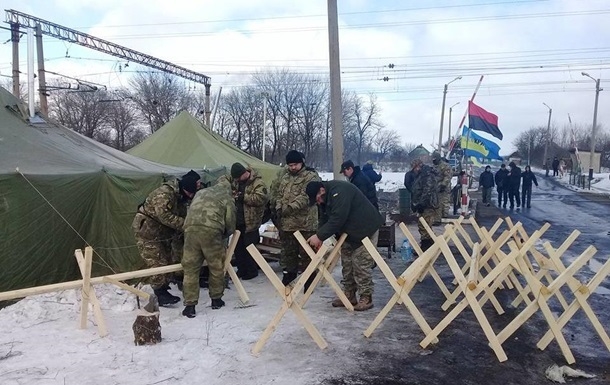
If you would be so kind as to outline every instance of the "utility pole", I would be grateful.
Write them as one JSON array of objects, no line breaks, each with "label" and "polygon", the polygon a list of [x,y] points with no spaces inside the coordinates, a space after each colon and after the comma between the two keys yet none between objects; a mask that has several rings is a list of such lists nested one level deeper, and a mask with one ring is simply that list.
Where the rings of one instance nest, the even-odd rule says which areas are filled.
[{"label": "utility pole", "polygon": [[265,94],[263,94],[264,98],[263,103],[263,115],[262,136],[262,161],[265,162],[265,155],[266,133],[266,129],[268,102],[268,96],[265,92]]},{"label": "utility pole", "polygon": [[438,150],[442,155],[442,141],[443,131],[444,115],[446,99],[447,89],[448,91],[448,85],[457,80],[461,79],[463,77],[459,76],[456,78],[444,85],[443,98],[442,102],[441,115],[440,127],[439,134]]},{"label": "utility pole", "polygon": [[205,98],[204,102],[205,124],[207,128],[210,128],[211,108],[210,110],[210,92],[211,84],[207,83],[208,84],[204,84],[205,90]]},{"label": "utility pole", "polygon": [[597,129],[597,117],[598,107],[599,93],[602,89],[600,87],[600,79],[595,79],[588,74],[589,73],[581,72],[582,75],[590,78],[595,81],[596,85],[596,92],[594,108],[593,124],[591,138],[590,147],[589,170],[589,178],[592,179],[593,177],[593,166],[594,160],[596,139]]},{"label": "utility pole", "polygon": [[333,150],[333,175],[335,180],[340,180],[342,177],[339,168],[343,160],[343,140],[342,117],[341,90],[340,65],[339,42],[338,17],[337,0],[327,0],[328,16],[329,56],[330,84],[330,102]]},{"label": "utility pole", "polygon": [[43,116],[48,117],[48,107],[46,89],[46,78],[45,74],[42,32],[40,25],[41,24],[37,24],[36,27],[35,32],[37,51],[38,76],[39,88],[40,111]]},{"label": "utility pole", "polygon": [[12,85],[13,95],[18,99],[20,99],[20,84],[19,73],[20,75],[19,66],[19,42],[20,38],[19,33],[19,24],[15,23],[10,23],[11,29],[12,53]]},{"label": "utility pole", "polygon": [[449,108],[449,114],[448,133],[448,143],[450,143],[452,134],[452,128],[451,130],[452,120],[452,108],[461,103],[459,102],[457,102]]},{"label": "utility pole", "polygon": [[547,104],[543,102],[543,106],[544,105],[548,108],[549,112],[548,121],[547,125],[545,145],[544,149],[543,164],[545,164],[545,169],[547,169],[551,166],[547,164],[548,150],[550,139],[550,128],[552,112],[552,108],[547,105]]}]

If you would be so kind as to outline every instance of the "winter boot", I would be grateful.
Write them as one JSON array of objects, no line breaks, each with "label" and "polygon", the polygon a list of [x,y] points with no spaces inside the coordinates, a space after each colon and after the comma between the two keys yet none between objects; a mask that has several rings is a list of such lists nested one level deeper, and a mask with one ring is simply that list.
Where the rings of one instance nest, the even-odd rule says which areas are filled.
[{"label": "winter boot", "polygon": [[222,299],[218,298],[220,299],[212,299],[211,304],[212,309],[217,310],[215,309],[219,309],[225,305],[225,303]]},{"label": "winter boot", "polygon": [[434,242],[432,239],[425,238],[420,241],[420,247],[423,252],[425,252],[428,248],[432,246]]},{"label": "winter boot", "polygon": [[193,318],[196,316],[195,305],[186,305],[182,313],[183,316],[185,316],[189,318]]},{"label": "winter boot", "polygon": [[297,276],[297,273],[284,271],[283,274],[282,283],[284,286],[288,286],[291,282],[295,280]]},{"label": "winter boot", "polygon": [[313,282],[316,276],[316,272],[314,271],[311,275],[306,281],[304,285],[304,292],[308,292],[307,291]]},{"label": "winter boot", "polygon": [[180,298],[169,293],[167,289],[162,287],[162,288],[158,289],[154,289],[154,293],[157,297],[159,302],[159,306],[166,306],[174,304],[179,302]]},{"label": "winter boot", "polygon": [[354,306],[354,310],[357,311],[364,311],[373,308],[372,297],[371,295],[362,295],[361,294],[360,299],[356,305]]},{"label": "winter boot", "polygon": [[[355,306],[358,302],[356,296],[356,290],[353,290],[349,291],[344,291],[344,293],[351,304]],[[331,303],[333,307],[344,307],[344,305],[342,301],[338,298],[336,298]]]}]

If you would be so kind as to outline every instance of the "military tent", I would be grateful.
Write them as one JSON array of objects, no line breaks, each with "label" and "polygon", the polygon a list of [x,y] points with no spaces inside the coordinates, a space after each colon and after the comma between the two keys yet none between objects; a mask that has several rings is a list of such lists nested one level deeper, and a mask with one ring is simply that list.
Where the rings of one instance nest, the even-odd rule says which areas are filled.
[{"label": "military tent", "polygon": [[158,163],[191,168],[207,168],[226,167],[228,170],[235,161],[254,168],[269,186],[279,171],[280,167],[263,161],[243,151],[235,146],[218,134],[208,129],[199,121],[186,111],[182,111],[173,119],[160,128],[156,132],[139,144],[128,151],[129,154]]},{"label": "military tent", "polygon": [[[79,278],[78,270],[73,251],[88,244],[94,247],[93,266],[94,275],[134,270],[142,266],[131,229],[131,223],[138,206],[150,192],[168,178],[184,174],[188,169],[156,164],[111,148],[61,126],[44,120],[37,116],[29,120],[22,104],[6,90],[0,87],[0,292],[19,288],[30,287]],[[201,175],[207,182],[214,178],[209,172]]]}]

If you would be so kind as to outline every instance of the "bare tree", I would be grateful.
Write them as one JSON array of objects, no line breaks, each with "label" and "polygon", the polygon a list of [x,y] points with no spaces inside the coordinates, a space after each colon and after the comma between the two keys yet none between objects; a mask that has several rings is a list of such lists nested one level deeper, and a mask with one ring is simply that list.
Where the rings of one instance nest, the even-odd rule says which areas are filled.
[{"label": "bare tree", "polygon": [[376,147],[377,157],[377,162],[380,162],[385,159],[386,156],[397,149],[400,145],[400,137],[397,131],[393,130],[385,129],[381,129],[375,139],[374,143]]},{"label": "bare tree", "polygon": [[354,110],[350,111],[352,120],[346,131],[346,136],[348,140],[352,142],[357,163],[361,162],[363,153],[367,150],[367,143],[372,142],[379,130],[383,128],[384,126],[380,119],[380,109],[377,104],[376,97],[374,94],[368,94],[368,101],[359,95],[352,96],[350,107]]}]

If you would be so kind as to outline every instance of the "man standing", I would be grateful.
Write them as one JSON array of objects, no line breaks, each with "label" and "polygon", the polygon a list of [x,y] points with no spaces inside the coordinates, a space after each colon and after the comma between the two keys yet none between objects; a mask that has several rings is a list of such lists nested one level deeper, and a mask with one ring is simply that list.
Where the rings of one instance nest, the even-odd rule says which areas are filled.
[{"label": "man standing", "polygon": [[523,183],[522,186],[522,197],[521,201],[522,201],[524,207],[531,208],[531,204],[532,182],[538,187],[538,183],[535,174],[531,170],[529,165],[525,167],[525,171],[522,174]]},{"label": "man standing", "polygon": [[382,175],[381,172],[378,173],[374,171],[373,166],[373,162],[374,161],[370,160],[362,167],[362,172],[366,175],[373,184],[374,185],[382,179]]},{"label": "man standing", "polygon": [[557,157],[555,156],[552,163],[553,173],[553,177],[555,177],[559,175],[559,165],[560,163]]},{"label": "man standing", "polygon": [[510,170],[508,176],[508,182],[510,205],[510,209],[514,209],[515,200],[517,205],[517,210],[519,210],[521,204],[519,191],[521,182],[521,170],[514,162],[510,162],[509,165]]},{"label": "man standing", "polygon": [[251,244],[257,244],[260,240],[259,230],[264,211],[268,200],[267,188],[262,179],[255,171],[249,168],[247,170],[241,163],[234,163],[231,168],[232,186],[236,209],[236,225],[241,234],[235,249],[235,255],[238,277],[244,280],[249,280],[258,276],[258,268],[255,262],[245,248]]},{"label": "man standing", "polygon": [[[439,200],[438,175],[436,169],[423,163],[419,158],[411,162],[412,170],[416,177],[412,189],[412,199],[411,203],[413,211],[423,217],[427,224],[431,227],[435,220],[437,211],[439,204]],[[422,224],[418,220],[418,228],[420,235],[420,246],[423,251],[427,250],[434,242]]]},{"label": "man standing", "polygon": [[[165,183],[150,193],[144,202],[140,205],[132,223],[132,227],[140,255],[148,268],[161,267],[173,263],[172,252],[172,244],[177,238],[179,233],[183,231],[184,218],[186,207],[197,191],[197,181],[191,176],[186,175],[181,179],[176,179]],[[169,279],[167,275],[157,275],[147,278],[161,306],[166,306],[179,302],[180,298],[169,293]]]},{"label": "man standing", "polygon": [[546,160],[544,164],[545,172],[545,176],[548,177],[549,175],[549,171],[550,165],[551,163],[550,158],[546,158]]},{"label": "man standing", "polygon": [[491,195],[494,185],[494,176],[491,172],[490,166],[489,165],[485,167],[485,171],[480,175],[479,182],[480,187],[482,187],[482,195],[483,195],[482,199],[484,204],[489,207],[491,204]]},{"label": "man standing", "polygon": [[508,182],[508,176],[509,172],[506,168],[506,164],[501,164],[501,168],[496,172],[495,177],[495,183],[497,187],[498,197],[498,207],[506,208],[508,200],[508,193],[509,189]]},{"label": "man standing", "polygon": [[434,151],[432,155],[432,159],[438,176],[438,206],[436,209],[435,214],[434,223],[440,223],[450,201],[452,171],[447,161],[442,158],[440,152]]},{"label": "man standing", "polygon": [[276,213],[282,234],[281,240],[283,249],[283,254],[280,260],[280,264],[283,270],[283,284],[288,285],[297,277],[299,270],[303,271],[310,262],[310,258],[300,246],[293,233],[299,230],[306,239],[315,233],[318,223],[318,216],[317,209],[308,205],[309,200],[305,190],[308,183],[314,181],[320,181],[320,177],[314,169],[305,166],[303,154],[295,150],[290,150],[286,156],[286,161],[288,172],[284,174],[280,180],[276,202]]},{"label": "man standing", "polygon": [[361,171],[359,166],[354,166],[354,163],[350,160],[349,160],[342,163],[340,171],[344,176],[362,192],[369,201],[377,210],[379,209],[375,186],[374,185],[365,174]]},{"label": "man standing", "polygon": [[195,307],[198,303],[200,289],[199,284],[199,275],[204,259],[209,267],[209,291],[212,309],[218,309],[225,304],[222,298],[225,286],[224,276],[225,248],[224,240],[234,233],[236,225],[236,210],[230,182],[225,177],[221,177],[216,185],[199,191],[191,203],[187,216],[184,222],[185,242],[182,263],[184,271],[184,286],[183,291],[185,307],[182,314],[190,319],[196,316]]},{"label": "man standing", "polygon": [[[323,182],[315,181],[308,183],[306,190],[311,206],[318,205],[320,212],[320,226],[315,234],[306,241],[316,249],[321,246],[322,242],[333,235],[347,234],[346,241],[341,249],[342,273],[342,283],[346,297],[354,306],[354,310],[359,311],[367,310],[373,307],[372,297],[373,291],[372,269],[375,262],[361,242],[367,236],[373,245],[377,245],[378,231],[384,220],[378,211],[362,193],[352,184],[342,181],[333,181]],[[332,307],[340,307],[344,304],[338,298],[332,301]],[[358,302],[356,295],[357,291],[360,296]]]}]

